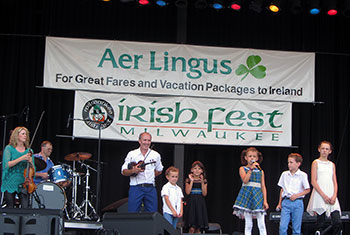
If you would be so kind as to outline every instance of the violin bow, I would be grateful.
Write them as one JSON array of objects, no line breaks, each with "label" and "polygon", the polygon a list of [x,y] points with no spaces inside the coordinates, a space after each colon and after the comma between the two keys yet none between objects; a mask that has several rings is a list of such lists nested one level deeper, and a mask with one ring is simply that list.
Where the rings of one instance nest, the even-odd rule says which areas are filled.
[{"label": "violin bow", "polygon": [[[34,182],[32,180],[31,185],[33,185],[35,186],[29,186],[30,183],[26,182],[29,177],[29,169],[31,164],[34,168],[34,162],[32,163],[30,163],[28,160],[27,164],[25,178],[24,186],[29,194],[33,193],[36,189]],[[33,154],[32,150],[30,149],[33,143],[33,141],[35,138],[38,128],[40,125],[42,119],[45,112],[46,111],[43,111],[40,118],[35,130],[33,137],[28,148],[30,153]]]},{"label": "violin bow", "polygon": [[38,123],[34,132],[32,139],[30,143],[29,147],[30,149],[32,145],[36,135],[41,122],[43,117],[45,113],[45,111],[43,111],[41,115]]}]

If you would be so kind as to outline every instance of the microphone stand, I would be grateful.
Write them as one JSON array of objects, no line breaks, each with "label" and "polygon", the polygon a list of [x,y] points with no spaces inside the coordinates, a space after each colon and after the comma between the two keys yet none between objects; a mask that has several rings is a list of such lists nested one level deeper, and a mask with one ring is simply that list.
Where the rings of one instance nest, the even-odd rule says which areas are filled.
[{"label": "microphone stand", "polygon": [[90,169],[96,172],[97,170],[84,163],[84,161],[78,161],[80,164],[86,168],[85,183],[85,198],[81,205],[80,204],[80,208],[84,208],[84,215],[83,219],[86,219],[91,220],[91,218],[93,218],[88,215],[88,209],[89,207],[92,211],[92,216],[93,216],[94,215],[98,217],[96,211],[92,205],[89,199],[89,193],[90,187],[89,185]]},{"label": "microphone stand", "polygon": [[7,123],[7,119],[9,119],[9,118],[17,116],[18,118],[19,114],[18,113],[14,114],[4,115],[0,116],[0,119],[3,120],[4,124],[3,127],[4,125],[3,130],[3,138],[2,149],[3,151],[6,145],[6,139]]},{"label": "microphone stand", "polygon": [[7,120],[12,117],[16,117],[23,116],[25,113],[28,108],[28,106],[24,107],[24,108],[21,113],[17,113],[5,115],[1,115],[0,118],[1,121],[2,119],[4,123],[3,132],[3,138],[2,149],[3,151],[6,145],[6,136],[7,124]]},{"label": "microphone stand", "polygon": [[[98,140],[97,159],[97,178],[96,197],[96,210],[98,218],[98,222],[99,221],[99,217],[98,215],[100,211],[100,198],[101,174],[101,159],[100,155],[101,151],[101,123],[100,122],[89,119],[75,118],[71,118],[69,115],[68,120],[68,124],[69,122],[70,121],[88,121],[96,123],[98,126]],[[66,125],[68,126],[70,125]]]},{"label": "microphone stand", "polygon": [[101,183],[100,185],[101,179],[101,174],[100,176],[101,168],[101,161],[100,157],[101,147],[101,123],[99,123],[99,127],[98,148],[98,153],[97,158],[98,156],[97,162],[98,160],[97,169],[97,178],[96,201],[96,210],[98,214],[100,211],[100,189]]}]

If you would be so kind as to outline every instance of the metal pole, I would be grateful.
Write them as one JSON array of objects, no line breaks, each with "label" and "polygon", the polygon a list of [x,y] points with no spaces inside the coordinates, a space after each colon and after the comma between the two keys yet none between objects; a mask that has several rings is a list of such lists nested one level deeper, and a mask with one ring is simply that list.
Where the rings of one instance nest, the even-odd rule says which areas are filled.
[{"label": "metal pole", "polygon": [[[5,119],[4,122],[3,140],[3,142],[2,149],[4,155],[5,141],[6,137],[6,133],[7,119]],[[0,208],[2,208],[3,203],[4,199],[4,194],[5,193],[1,192],[0,204]],[[1,163],[0,166],[0,183],[2,183],[2,165]],[[0,162],[2,163],[2,161]]]},{"label": "metal pole", "polygon": [[96,209],[98,216],[100,212],[100,191],[101,173],[101,161],[100,157],[101,145],[101,123],[99,123],[99,130],[98,147],[98,151],[97,158],[98,156],[97,173],[97,184],[96,201]]},{"label": "metal pole", "polygon": [[88,206],[89,196],[88,191],[90,190],[89,183],[89,176],[90,178],[89,168],[90,167],[86,166],[86,177],[85,194],[85,199],[84,204],[85,202],[85,208],[84,212],[85,214],[84,219],[91,219],[88,215]]}]

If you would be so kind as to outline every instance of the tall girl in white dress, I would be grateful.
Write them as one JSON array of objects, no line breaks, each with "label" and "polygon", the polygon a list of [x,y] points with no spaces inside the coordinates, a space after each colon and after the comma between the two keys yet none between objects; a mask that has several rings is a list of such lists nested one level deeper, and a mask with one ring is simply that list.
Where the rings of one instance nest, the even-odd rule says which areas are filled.
[{"label": "tall girl in white dress", "polygon": [[323,141],[318,145],[318,150],[320,154],[319,158],[313,161],[311,168],[311,183],[313,187],[312,193],[308,204],[307,211],[311,216],[317,215],[317,231],[321,232],[326,227],[325,223],[325,216],[331,216],[333,228],[332,227],[333,233],[331,234],[340,234],[342,227],[340,216],[341,211],[339,203],[337,197],[338,187],[336,175],[336,171],[335,164],[328,160],[328,156],[332,153],[332,144],[327,141]]}]

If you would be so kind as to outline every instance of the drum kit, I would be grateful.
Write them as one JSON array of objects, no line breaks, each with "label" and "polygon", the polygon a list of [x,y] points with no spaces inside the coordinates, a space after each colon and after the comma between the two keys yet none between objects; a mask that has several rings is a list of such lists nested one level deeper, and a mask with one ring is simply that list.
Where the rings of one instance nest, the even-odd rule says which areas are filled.
[{"label": "drum kit", "polygon": [[[63,163],[56,165],[48,170],[49,180],[42,182],[37,185],[37,188],[32,195],[32,208],[60,209],[65,211],[65,214],[68,220],[95,220],[99,221],[100,219],[90,200],[89,201],[91,191],[89,184],[90,170],[97,172],[97,170],[84,162],[91,157],[90,153],[78,152],[69,154],[64,157],[65,160],[73,162],[71,166],[67,164]],[[82,180],[85,186],[84,195],[84,200],[78,205],[78,186],[81,185]],[[35,162],[36,170],[39,171],[46,168],[46,162],[38,158],[35,158]],[[67,198],[66,191],[71,190],[71,203],[67,203]],[[77,172],[77,164],[80,164],[80,169],[85,169],[85,173]]]}]

